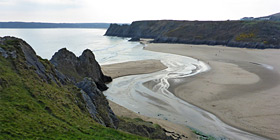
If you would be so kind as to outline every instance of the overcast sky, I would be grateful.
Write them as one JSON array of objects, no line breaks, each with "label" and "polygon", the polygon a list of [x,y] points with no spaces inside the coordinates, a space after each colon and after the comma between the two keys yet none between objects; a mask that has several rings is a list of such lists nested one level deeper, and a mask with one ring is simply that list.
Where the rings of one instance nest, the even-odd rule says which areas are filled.
[{"label": "overcast sky", "polygon": [[264,16],[280,12],[280,0],[0,0],[0,21],[22,21],[45,22],[73,22],[77,23],[86,22],[97,22],[120,23],[128,23],[137,20],[173,19],[176,20],[228,20],[226,19],[235,20],[247,16],[257,17]]}]

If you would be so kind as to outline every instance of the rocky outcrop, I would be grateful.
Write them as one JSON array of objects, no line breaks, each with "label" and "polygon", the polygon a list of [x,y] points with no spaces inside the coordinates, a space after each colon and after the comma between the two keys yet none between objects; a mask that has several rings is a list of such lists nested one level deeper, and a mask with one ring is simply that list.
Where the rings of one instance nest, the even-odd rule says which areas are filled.
[{"label": "rocky outcrop", "polygon": [[101,68],[97,61],[96,62],[95,57],[91,50],[87,50],[83,51],[82,55],[78,57],[75,56],[75,54],[69,51],[65,47],[54,54],[50,61],[54,65],[56,69],[62,73],[74,83],[77,87],[81,89],[82,96],[85,103],[88,111],[94,120],[103,125],[107,127],[116,128],[118,127],[118,120],[117,118],[111,109],[106,98],[101,91],[106,90],[108,87],[104,84],[112,81],[111,77],[106,76],[102,73]]},{"label": "rocky outcrop", "polygon": [[111,77],[107,76],[104,75],[99,64],[98,64],[92,51],[88,50],[88,49],[83,52],[81,56],[77,57],[76,58],[75,54],[69,51],[65,48],[63,48],[54,54],[50,61],[54,66],[66,76],[70,79],[76,83],[82,80],[86,77],[92,78],[93,80],[96,84],[98,88],[102,91],[106,90],[108,87],[104,84],[112,81]]},{"label": "rocky outcrop", "polygon": [[183,21],[161,20],[156,21],[134,21],[131,25],[127,26],[123,26],[114,24],[109,27],[105,34],[105,35],[110,36],[126,37],[137,38],[149,38],[154,39],[154,43],[173,43],[196,44],[219,45],[223,45],[232,47],[251,48],[259,49],[274,48],[280,48],[280,22],[266,21]]},{"label": "rocky outcrop", "polygon": [[108,102],[106,98],[103,94],[97,87],[94,81],[90,78],[84,78],[84,80],[80,82],[77,83],[76,86],[81,89],[82,89],[82,95],[85,102],[88,110],[91,115],[96,121],[105,126],[115,128],[115,130],[118,126],[118,123],[119,121],[111,109]]}]

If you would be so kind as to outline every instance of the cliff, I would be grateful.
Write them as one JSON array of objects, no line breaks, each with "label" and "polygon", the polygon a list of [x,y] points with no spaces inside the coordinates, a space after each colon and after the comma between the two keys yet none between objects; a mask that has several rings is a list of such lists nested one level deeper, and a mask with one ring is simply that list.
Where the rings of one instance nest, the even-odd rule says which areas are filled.
[{"label": "cliff", "polygon": [[110,36],[126,37],[137,38],[152,38],[157,43],[175,43],[196,44],[219,45],[223,45],[232,47],[251,48],[261,49],[270,48],[280,48],[280,22],[268,21],[184,21],[162,20],[156,21],[136,21],[129,25],[124,26],[113,24],[109,27],[105,34],[105,35]]}]

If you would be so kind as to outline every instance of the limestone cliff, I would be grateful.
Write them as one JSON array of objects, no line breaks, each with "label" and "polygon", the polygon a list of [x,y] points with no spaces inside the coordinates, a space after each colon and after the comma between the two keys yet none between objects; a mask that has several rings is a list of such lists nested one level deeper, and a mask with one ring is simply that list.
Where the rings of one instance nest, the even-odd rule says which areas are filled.
[{"label": "limestone cliff", "polygon": [[219,45],[223,45],[232,47],[251,48],[261,49],[270,48],[280,48],[280,22],[270,21],[185,21],[163,20],[156,20],[154,21],[136,21],[129,25],[124,26],[122,25],[111,24],[111,25],[106,32],[105,35],[110,36],[128,37],[135,38],[152,38],[157,43],[175,43],[196,44]]}]

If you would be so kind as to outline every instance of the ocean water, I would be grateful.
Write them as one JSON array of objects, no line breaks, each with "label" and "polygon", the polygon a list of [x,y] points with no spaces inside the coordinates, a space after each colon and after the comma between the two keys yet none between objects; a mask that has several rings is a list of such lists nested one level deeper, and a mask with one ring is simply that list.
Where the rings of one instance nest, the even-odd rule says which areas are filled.
[{"label": "ocean water", "polygon": [[45,59],[51,59],[52,55],[60,49],[62,48],[66,48],[71,51],[79,57],[85,49],[89,49],[93,51],[95,55],[97,60],[101,63],[110,63],[110,58],[116,57],[119,53],[134,47],[140,43],[134,42],[127,42],[128,38],[124,38],[112,37],[102,36],[106,33],[106,29],[65,29],[56,28],[52,29],[0,29],[0,37],[8,36],[12,36],[20,38],[24,40],[33,47],[33,48],[38,55]]}]

